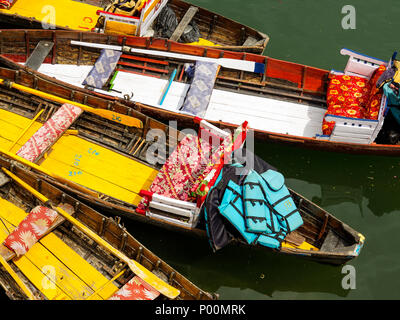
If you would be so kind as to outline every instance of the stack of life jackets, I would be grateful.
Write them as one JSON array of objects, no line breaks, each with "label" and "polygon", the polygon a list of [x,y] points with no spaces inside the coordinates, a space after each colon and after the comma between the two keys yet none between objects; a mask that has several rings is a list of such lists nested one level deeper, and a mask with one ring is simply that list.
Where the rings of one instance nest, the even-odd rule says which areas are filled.
[{"label": "stack of life jackets", "polygon": [[[214,199],[210,199],[210,203],[218,204],[218,213],[236,229],[248,244],[264,246],[275,249],[279,249],[287,234],[300,227],[303,223],[301,216],[285,184],[283,175],[275,170],[269,169],[260,174],[255,170],[245,172],[243,166],[237,163],[224,168],[214,185],[224,184],[224,189],[221,200],[217,203]],[[221,221],[213,212],[212,206],[209,202],[204,208],[204,216],[210,243],[214,250],[220,249],[223,243],[232,237],[228,226],[221,227]],[[234,168],[241,170],[241,178],[228,179],[223,182],[227,175],[232,175]],[[212,192],[209,197],[215,197]]]}]

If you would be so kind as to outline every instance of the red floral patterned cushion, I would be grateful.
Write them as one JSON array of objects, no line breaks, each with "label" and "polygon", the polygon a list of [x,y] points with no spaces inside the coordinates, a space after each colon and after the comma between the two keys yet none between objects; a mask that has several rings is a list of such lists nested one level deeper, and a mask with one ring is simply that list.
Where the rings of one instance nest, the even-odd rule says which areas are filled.
[{"label": "red floral patterned cushion", "polygon": [[[376,83],[380,76],[387,68],[383,65],[375,71],[369,80],[356,76],[338,75],[330,74],[330,82],[327,93],[327,105],[328,107],[325,116],[329,114],[351,118],[370,119],[376,120],[378,117],[379,110],[382,94],[380,90],[376,88]],[[327,122],[324,118],[322,126],[322,131],[324,135],[329,135],[332,133],[335,123],[334,121]]]},{"label": "red floral patterned cushion", "polygon": [[364,78],[352,76],[342,75],[338,75],[330,74],[330,83],[328,89],[327,97],[327,101],[328,107],[335,105],[341,105],[342,107],[346,107],[352,105],[358,104],[358,105],[366,103],[368,100],[369,95],[370,87],[368,80]]},{"label": "red floral patterned cushion", "polygon": [[15,0],[0,0],[0,9],[9,9],[12,5],[14,1]]},{"label": "red floral patterned cushion", "polygon": [[[324,135],[331,135],[335,125],[335,121],[326,121],[324,118],[323,120],[322,131]],[[328,112],[324,115],[326,116],[328,113]]]},{"label": "red floral patterned cushion", "polygon": [[381,65],[373,74],[370,80],[371,89],[370,96],[368,103],[366,104],[365,111],[365,118],[373,120],[377,120],[378,118],[380,107],[381,102],[383,93],[382,94],[382,89],[378,89],[376,86],[377,81],[386,69],[385,65]]},{"label": "red floral patterned cushion", "polygon": [[32,210],[8,236],[3,243],[6,247],[15,252],[17,256],[23,255],[46,233],[53,223],[58,216],[57,212],[53,210],[43,206],[37,206]]},{"label": "red floral patterned cushion", "polygon": [[149,190],[151,192],[171,198],[186,201],[195,201],[195,198],[190,195],[189,192],[197,179],[210,162],[211,149],[211,145],[205,140],[189,134],[180,142],[175,151],[171,154],[153,182]]},{"label": "red floral patterned cushion", "polygon": [[137,276],[136,276],[126,284],[108,300],[154,300],[161,294]]},{"label": "red floral patterned cushion", "polygon": [[55,142],[70,126],[79,116],[82,112],[81,108],[68,104],[64,104],[37,132],[18,150],[17,155],[29,161],[33,162]]}]

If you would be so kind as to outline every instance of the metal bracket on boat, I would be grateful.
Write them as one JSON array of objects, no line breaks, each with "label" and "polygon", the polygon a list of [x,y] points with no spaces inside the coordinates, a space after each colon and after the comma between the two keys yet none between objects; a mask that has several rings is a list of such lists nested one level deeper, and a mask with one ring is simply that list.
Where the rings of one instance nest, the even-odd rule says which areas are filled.
[{"label": "metal bracket on boat", "polygon": [[38,70],[53,47],[55,42],[47,41],[42,40],[44,41],[40,41],[32,53],[27,60],[25,66],[29,68],[34,70]]},{"label": "metal bracket on boat", "polygon": [[10,183],[10,179],[2,172],[0,172],[0,187],[2,187],[8,183],[9,181]]},{"label": "metal bracket on boat", "polygon": [[126,94],[123,96],[124,100],[129,101],[133,98],[134,94],[132,91],[130,96],[127,94]]}]

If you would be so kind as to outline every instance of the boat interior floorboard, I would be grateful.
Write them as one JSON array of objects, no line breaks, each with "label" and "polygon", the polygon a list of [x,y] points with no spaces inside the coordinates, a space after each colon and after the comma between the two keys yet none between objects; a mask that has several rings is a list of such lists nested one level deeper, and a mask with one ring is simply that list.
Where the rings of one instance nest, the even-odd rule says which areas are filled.
[{"label": "boat interior floorboard", "polygon": [[[245,120],[249,121],[249,126],[255,129],[310,138],[322,133],[322,121],[326,110],[318,107],[297,103],[264,97],[233,92],[225,90],[214,89],[204,118],[213,121],[222,121],[239,125]],[[130,96],[134,94],[132,100],[171,111],[179,112],[189,88],[189,84],[173,81],[163,105],[158,104],[168,83],[168,80],[119,71],[114,81],[113,91],[106,93],[110,95],[122,97],[126,94]],[[38,71],[62,81],[81,87],[84,80],[93,66],[82,66],[59,64],[43,64]]]}]

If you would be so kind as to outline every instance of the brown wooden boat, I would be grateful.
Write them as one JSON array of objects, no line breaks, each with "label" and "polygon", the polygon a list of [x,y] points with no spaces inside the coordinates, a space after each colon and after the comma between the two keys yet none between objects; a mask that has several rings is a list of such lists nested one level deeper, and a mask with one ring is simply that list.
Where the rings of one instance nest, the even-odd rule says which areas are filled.
[{"label": "brown wooden boat", "polygon": [[[93,31],[104,32],[108,34],[121,34],[143,36],[150,34],[159,37],[166,37],[176,41],[193,42],[186,35],[195,29],[199,38],[193,43],[210,47],[218,46],[224,49],[239,51],[259,53],[263,52],[269,40],[268,36],[254,29],[205,9],[180,0],[164,0],[136,1],[142,7],[134,12],[130,10],[126,11],[117,8],[114,14],[114,7],[110,8],[107,13],[106,8],[115,1],[107,0],[87,0],[83,1],[65,0],[52,1],[48,6],[43,7],[41,3],[36,4],[26,0],[14,0],[10,9],[0,9],[1,22],[14,28],[52,28],[85,31]],[[177,28],[174,30],[162,31],[163,29],[157,30],[154,25],[162,10],[170,8],[177,23],[170,26]],[[54,21],[50,18],[52,13],[56,15]],[[74,12],[73,17],[69,12]]]},{"label": "brown wooden boat", "polygon": [[[265,67],[265,72],[258,73],[221,67],[216,77],[213,90],[213,96],[203,118],[219,127],[232,129],[246,119],[255,133],[256,139],[282,144],[329,151],[366,154],[399,155],[400,145],[379,144],[374,141],[382,126],[387,99],[382,98],[379,116],[377,120],[336,117],[337,132],[329,137],[322,135],[322,121],[326,118],[327,106],[326,98],[330,72],[329,71],[248,53],[238,53],[211,48],[194,47],[169,41],[149,38],[108,36],[98,34],[60,31],[19,31],[3,30],[0,34],[1,54],[15,62],[25,62],[40,41],[50,41],[55,44],[40,69],[41,74],[29,71],[44,79],[54,78],[81,88],[85,93],[82,82],[90,69],[99,57],[100,50],[83,46],[70,45],[70,41],[79,41],[104,46],[127,46],[134,49],[150,51],[157,54],[151,57],[142,53],[123,54],[117,67],[119,84],[115,84],[110,92],[110,80],[103,89],[96,92],[111,99],[124,98],[127,105],[152,117],[168,121],[177,121],[180,127],[194,127],[194,116],[179,110],[190,84],[184,69],[188,61],[167,56],[170,54],[191,55],[196,57],[215,59],[225,58],[239,62],[251,63]],[[349,64],[348,69],[366,65],[370,74],[380,64],[388,64],[383,61],[344,50],[357,65]],[[174,69],[176,75],[164,105],[160,105],[157,100]],[[75,70],[79,70],[83,76],[75,76]],[[24,68],[15,66],[8,65],[13,69]],[[248,104],[246,110],[241,106]]]},{"label": "brown wooden boat", "polygon": [[[162,300],[168,298],[145,284],[132,286],[143,281],[134,274],[124,260],[113,254],[118,251],[127,258],[147,269],[162,285],[166,284],[178,292],[177,300],[201,300],[216,299],[215,295],[210,294],[200,289],[145,247],[132,236],[121,223],[118,217],[108,218],[55,187],[40,176],[26,170],[6,157],[0,155],[0,165],[2,169],[0,176],[1,183],[0,192],[1,211],[0,216],[0,233],[2,241],[12,233],[16,232],[15,228],[26,222],[27,212],[37,212],[36,208],[63,208],[84,227],[71,222],[60,214],[39,241],[37,242],[25,253],[15,252],[0,244],[0,254],[11,271],[0,268],[0,283],[9,298],[15,300],[30,298],[39,300],[56,299],[88,300],[127,299],[149,300],[157,298]],[[112,248],[111,252],[92,238],[87,230],[93,233]],[[45,203],[34,196],[29,187],[50,200]],[[139,290],[137,295],[132,294],[132,288]],[[23,187],[18,179],[28,186]]]},{"label": "brown wooden boat", "polygon": [[[34,164],[25,160],[24,165],[31,167],[44,180],[72,195],[111,214],[116,214],[145,223],[151,224],[192,235],[206,236],[205,226],[191,216],[179,216],[159,209],[156,214],[142,214],[137,212],[137,207],[141,199],[141,191],[149,188],[161,166],[149,163],[146,153],[154,140],[145,138],[154,128],[165,132],[170,147],[165,154],[159,153],[160,158],[166,160],[175,149],[179,132],[128,107],[120,101],[79,89],[23,69],[0,68],[0,78],[8,80],[0,88],[0,110],[2,114],[3,128],[7,127],[7,135],[0,138],[0,145],[5,159],[12,157],[19,161],[24,160],[14,155],[42,123],[47,121],[60,106],[60,102],[54,102],[48,93],[67,99],[78,105],[83,103],[88,106],[108,110],[139,119],[143,122],[143,128],[131,127],[85,112],[76,120],[71,128],[43,155]],[[291,194],[304,222],[303,226],[289,234],[277,252],[302,257],[307,257],[317,261],[335,264],[340,264],[357,257],[364,242],[363,236],[336,218],[297,193],[291,190]],[[28,88],[33,92],[39,91],[46,94],[46,99],[14,89],[12,81]],[[234,242],[249,246],[237,233]],[[95,161],[92,157],[100,152],[103,160]],[[41,109],[46,110],[39,115]],[[129,101],[128,105],[135,105]]]}]

